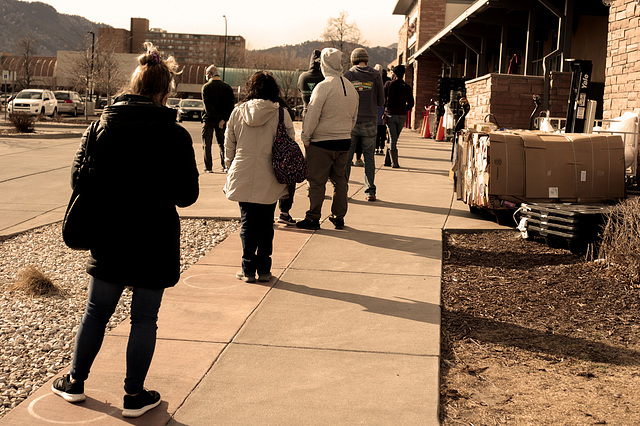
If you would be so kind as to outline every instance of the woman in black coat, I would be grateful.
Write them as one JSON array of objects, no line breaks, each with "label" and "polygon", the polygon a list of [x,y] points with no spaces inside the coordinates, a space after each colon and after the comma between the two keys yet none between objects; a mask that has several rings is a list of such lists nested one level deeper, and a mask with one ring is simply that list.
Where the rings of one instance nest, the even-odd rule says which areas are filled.
[{"label": "woman in black coat", "polygon": [[175,285],[179,281],[180,255],[180,225],[176,207],[187,207],[197,200],[199,192],[198,175],[192,141],[188,132],[176,123],[176,110],[164,106],[167,98],[173,89],[177,66],[173,58],[162,59],[151,43],[146,43],[147,52],[139,57],[139,65],[133,74],[126,93],[116,98],[113,105],[106,107],[93,134],[88,129],[83,138],[72,167],[72,187],[76,182],[89,138],[94,164],[91,192],[95,197],[95,212],[87,271],[91,275],[87,307],[77,334],[71,371],[53,382],[52,391],[70,402],[85,401],[84,382],[102,343],[106,326],[117,305],[123,289],[127,286],[133,287],[131,310],[131,328],[128,343],[123,417],[138,417],[161,403],[159,392],[144,390],[144,383],[155,348],[158,312],[164,289]]}]

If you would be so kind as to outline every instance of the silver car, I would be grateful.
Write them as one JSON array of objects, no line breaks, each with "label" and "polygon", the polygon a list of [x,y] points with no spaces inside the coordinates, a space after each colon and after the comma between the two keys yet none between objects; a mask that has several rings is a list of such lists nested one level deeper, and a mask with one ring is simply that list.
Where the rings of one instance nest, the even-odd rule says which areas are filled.
[{"label": "silver car", "polygon": [[79,113],[84,115],[85,106],[80,96],[77,92],[73,91],[55,91],[53,92],[58,102],[58,113],[66,113],[70,114],[75,117]]},{"label": "silver car", "polygon": [[7,112],[11,113],[24,112],[24,113],[37,115],[38,114],[54,116],[58,111],[58,103],[55,96],[50,90],[42,89],[25,89],[18,93],[14,99],[8,104]]},{"label": "silver car", "polygon": [[178,114],[177,116],[178,122],[182,122],[184,120],[191,120],[202,121],[202,114],[204,110],[204,104],[202,100],[196,99],[184,99],[179,102],[178,108]]}]

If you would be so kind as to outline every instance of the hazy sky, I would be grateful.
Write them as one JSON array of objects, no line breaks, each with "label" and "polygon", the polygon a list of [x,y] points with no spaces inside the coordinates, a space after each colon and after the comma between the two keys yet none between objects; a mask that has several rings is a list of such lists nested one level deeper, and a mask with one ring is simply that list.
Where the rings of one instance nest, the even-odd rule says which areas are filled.
[{"label": "hazy sky", "polygon": [[319,40],[330,17],[337,17],[342,9],[348,13],[350,22],[355,22],[368,46],[386,46],[398,42],[398,33],[403,22],[404,16],[391,15],[397,0],[316,0],[312,1],[272,0],[230,0],[220,1],[184,0],[111,0],[96,2],[85,0],[41,0],[51,5],[60,13],[79,15],[93,21],[107,24],[113,27],[130,29],[130,17],[140,17],[149,19],[151,28],[161,28],[169,32],[203,34],[225,34],[225,20],[222,15],[227,16],[227,35],[242,35],[247,40],[247,49],[262,49],[287,44],[293,45],[309,40]]}]

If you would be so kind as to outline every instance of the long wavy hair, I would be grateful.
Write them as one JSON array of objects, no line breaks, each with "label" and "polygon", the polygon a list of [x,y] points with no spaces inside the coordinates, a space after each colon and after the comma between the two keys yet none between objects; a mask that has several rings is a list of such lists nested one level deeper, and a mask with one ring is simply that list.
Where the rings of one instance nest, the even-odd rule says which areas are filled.
[{"label": "long wavy hair", "polygon": [[266,71],[258,71],[252,75],[246,84],[247,94],[245,101],[248,101],[254,99],[259,99],[268,100],[277,103],[286,108],[287,104],[281,96],[281,92],[280,88],[272,74]]}]

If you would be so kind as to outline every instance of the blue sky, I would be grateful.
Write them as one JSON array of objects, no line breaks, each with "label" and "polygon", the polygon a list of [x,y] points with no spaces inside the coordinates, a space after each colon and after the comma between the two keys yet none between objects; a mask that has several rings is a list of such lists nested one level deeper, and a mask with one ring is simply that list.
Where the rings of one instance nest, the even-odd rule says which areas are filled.
[{"label": "blue sky", "polygon": [[368,46],[387,46],[398,41],[398,33],[403,22],[404,16],[391,15],[397,1],[355,0],[317,0],[313,1],[255,0],[206,1],[198,0],[169,1],[165,0],[112,0],[101,2],[82,0],[42,0],[62,13],[79,15],[95,22],[101,22],[117,28],[130,29],[130,17],[141,17],[149,19],[151,28],[161,28],[170,32],[204,34],[225,34],[225,20],[222,15],[227,15],[227,34],[232,35],[242,35],[247,41],[247,49],[258,49],[319,39],[330,17],[337,17],[342,9],[349,14],[349,20],[357,24]]}]

